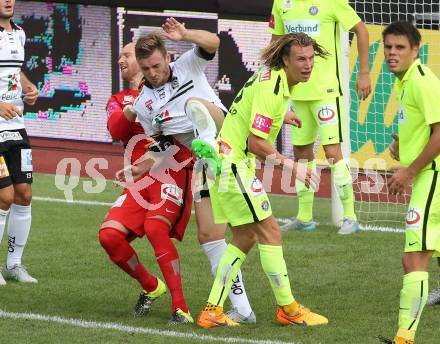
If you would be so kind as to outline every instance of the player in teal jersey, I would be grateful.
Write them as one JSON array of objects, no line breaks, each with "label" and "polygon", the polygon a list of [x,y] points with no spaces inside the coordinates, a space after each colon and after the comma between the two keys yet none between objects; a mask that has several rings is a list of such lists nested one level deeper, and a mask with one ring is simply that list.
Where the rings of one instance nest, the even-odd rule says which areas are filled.
[{"label": "player in teal jersey", "polygon": [[[340,40],[340,23],[345,30],[353,31],[357,37],[357,45],[359,53],[360,67],[356,87],[357,94],[361,100],[367,98],[371,91],[368,62],[369,58],[369,43],[368,32],[365,25],[346,0],[274,0],[272,11],[269,23],[269,30],[272,34],[272,41],[290,32],[304,32],[311,36],[331,54],[326,60],[317,57],[314,70],[309,81],[297,86],[292,97],[293,108],[302,122],[302,128],[292,128],[292,142],[294,146],[295,159],[311,168],[316,170],[313,149],[318,133],[331,168],[333,180],[344,208],[344,218],[338,234],[350,234],[360,230],[354,210],[354,201],[352,181],[348,164],[343,158],[341,144],[345,138],[345,119],[344,103],[341,84],[342,76]],[[313,206],[314,192],[297,180],[295,184],[298,196],[299,205],[297,217],[289,220],[282,228],[283,230],[296,229],[315,230],[316,224],[313,220]]]},{"label": "player in teal jersey", "polygon": [[398,124],[399,136],[395,136],[391,149],[392,155],[400,160],[401,166],[395,168],[392,176],[388,182],[389,194],[400,194],[412,184],[412,192],[406,219],[405,244],[402,262],[405,274],[403,278],[403,287],[400,294],[399,328],[393,340],[380,337],[383,342],[391,344],[413,344],[416,330],[428,296],[428,267],[432,257],[440,255],[440,183],[439,179],[440,163],[440,81],[429,68],[420,63],[419,54],[421,36],[418,30],[409,22],[396,22],[389,25],[383,32],[385,59],[389,69],[398,78],[395,87],[398,104]]},{"label": "player in teal jersey", "polygon": [[281,244],[281,232],[276,220],[272,214],[269,200],[261,183],[255,175],[255,157],[280,164],[308,186],[313,188],[317,187],[318,179],[316,174],[282,155],[272,147],[285,119],[294,85],[308,80],[312,70],[315,55],[324,57],[326,53],[313,39],[302,33],[292,33],[269,45],[264,51],[262,57],[264,66],[251,77],[238,94],[230,108],[218,137],[218,154],[221,161],[221,174],[210,189],[212,206],[216,223],[230,223],[233,237],[221,259],[217,269],[215,280],[206,306],[200,315],[197,322],[199,326],[206,328],[239,325],[223,313],[223,303],[240,267],[257,238],[262,267],[268,278],[278,305],[277,321],[283,325],[313,326],[329,323],[326,318],[309,310],[298,303],[293,297]]}]

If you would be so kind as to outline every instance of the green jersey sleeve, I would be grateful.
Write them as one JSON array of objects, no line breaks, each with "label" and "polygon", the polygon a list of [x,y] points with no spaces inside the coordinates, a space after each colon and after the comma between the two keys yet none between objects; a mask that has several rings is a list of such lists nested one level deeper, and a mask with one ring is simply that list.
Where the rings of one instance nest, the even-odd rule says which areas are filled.
[{"label": "green jersey sleeve", "polygon": [[335,21],[341,24],[345,31],[349,31],[357,24],[362,20],[360,18],[355,11],[350,5],[347,0],[333,0],[332,5],[334,12]]},{"label": "green jersey sleeve", "polygon": [[271,14],[268,25],[268,32],[269,32],[275,35],[280,35],[280,36],[285,34],[284,28],[283,21],[280,14],[281,9],[279,8],[277,0],[274,0]]},{"label": "green jersey sleeve", "polygon": [[252,104],[251,109],[250,120],[248,124],[250,132],[255,135],[266,140],[271,140],[273,135],[273,128],[280,128],[280,120],[283,121],[282,112],[281,107],[285,104],[284,99],[282,94],[275,94],[273,91],[274,83],[270,81],[264,81],[259,83],[252,99]]},{"label": "green jersey sleeve", "polygon": [[421,113],[424,114],[426,124],[429,125],[440,122],[440,82],[435,75],[428,74],[428,79],[418,83],[418,87],[414,87],[414,96],[417,101]]}]

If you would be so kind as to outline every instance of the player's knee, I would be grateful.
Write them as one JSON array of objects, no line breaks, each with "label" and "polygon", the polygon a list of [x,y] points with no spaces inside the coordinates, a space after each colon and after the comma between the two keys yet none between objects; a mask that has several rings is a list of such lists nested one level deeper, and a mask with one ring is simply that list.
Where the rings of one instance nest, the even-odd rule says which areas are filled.
[{"label": "player's knee", "polygon": [[14,194],[12,193],[5,193],[7,194],[2,194],[0,198],[0,208],[5,210],[10,209],[11,206],[14,201]]},{"label": "player's knee", "polygon": [[220,240],[225,238],[226,225],[220,224],[216,224],[212,223],[212,218],[210,223],[203,220],[201,222],[199,219],[197,226],[197,237],[200,245],[210,242]]},{"label": "player's knee", "polygon": [[32,189],[27,187],[25,188],[21,188],[15,189],[13,200],[14,203],[19,205],[26,206],[31,204],[32,198]]},{"label": "player's knee", "polygon": [[107,252],[110,255],[116,250],[122,240],[125,240],[125,234],[114,228],[106,227],[107,228],[102,228],[99,232],[98,237],[101,245]]}]

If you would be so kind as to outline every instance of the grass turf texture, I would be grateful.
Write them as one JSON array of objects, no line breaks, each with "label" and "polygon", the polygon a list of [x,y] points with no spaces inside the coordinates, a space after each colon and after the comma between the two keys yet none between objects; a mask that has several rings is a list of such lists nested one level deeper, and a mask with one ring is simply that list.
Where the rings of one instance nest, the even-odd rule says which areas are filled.
[{"label": "grass turf texture", "polygon": [[[135,318],[130,314],[140,291],[137,283],[111,263],[97,240],[98,229],[108,207],[102,206],[33,201],[33,225],[23,260],[30,273],[40,281],[36,286],[11,282],[0,288],[0,310],[17,313],[29,312],[44,315],[120,324],[166,331],[193,332],[198,335],[292,342],[305,344],[360,343],[379,343],[374,337],[379,334],[392,336],[396,330],[402,274],[400,258],[404,240],[403,234],[371,232],[364,232],[349,236],[339,236],[335,227],[322,225],[314,232],[290,232],[283,234],[285,257],[294,294],[298,301],[329,318],[329,325],[314,328],[280,327],[275,321],[276,306],[266,277],[261,268],[257,248],[253,249],[243,267],[246,289],[257,318],[257,324],[228,329],[202,330],[195,325],[181,326],[166,326],[171,314],[169,293],[154,303],[152,312],[145,318]],[[0,318],[0,333],[15,343],[170,343],[191,343],[208,341],[151,335],[126,333],[105,329],[88,329],[42,321]],[[197,243],[195,222],[192,218],[183,243],[178,243],[185,294],[192,314],[195,319],[206,302],[213,279],[207,259]],[[425,308],[416,338],[417,343],[437,343],[439,306]],[[34,196],[63,198],[62,192],[56,189],[53,176],[35,174]],[[105,191],[99,194],[88,194],[82,191],[81,184],[74,191],[74,199],[113,202],[121,190],[108,182]],[[161,276],[151,247],[146,239],[137,239],[134,244],[141,259],[149,270]],[[295,198],[274,196],[271,199],[275,216],[280,217],[292,216],[297,211]],[[315,205],[316,220],[322,223],[330,222],[330,201],[316,198]],[[430,286],[436,288],[439,272],[434,262],[431,267]],[[0,264],[4,266],[7,248],[6,232],[0,247]],[[225,309],[229,308],[228,300]]]}]

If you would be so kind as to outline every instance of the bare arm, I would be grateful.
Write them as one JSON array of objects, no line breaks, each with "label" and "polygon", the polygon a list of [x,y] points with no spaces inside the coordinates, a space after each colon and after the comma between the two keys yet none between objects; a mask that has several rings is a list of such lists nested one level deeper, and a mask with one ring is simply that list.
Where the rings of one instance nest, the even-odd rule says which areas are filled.
[{"label": "bare arm", "polygon": [[431,125],[432,133],[428,142],[425,146],[423,150],[420,154],[411,164],[408,168],[411,174],[415,176],[427,165],[433,161],[440,153],[440,123],[436,123]]},{"label": "bare arm", "polygon": [[389,192],[392,194],[401,194],[410,185],[412,181],[421,170],[430,163],[440,154],[440,123],[431,124],[432,133],[429,140],[420,154],[408,167],[398,167],[394,169],[394,173],[388,182]]},{"label": "bare arm", "polygon": [[178,22],[175,18],[167,18],[166,22],[161,26],[165,32],[165,36],[169,39],[175,41],[185,41],[193,43],[200,47],[207,52],[212,54],[216,52],[220,44],[220,40],[216,34],[203,30],[197,30],[189,29],[185,28],[185,24]]},{"label": "bare arm", "polygon": [[359,54],[360,65],[360,69],[356,85],[356,90],[358,95],[361,100],[365,100],[371,92],[371,83],[369,73],[369,34],[365,24],[361,21],[352,28],[352,31],[356,34],[357,38],[357,46]]},{"label": "bare arm", "polygon": [[34,105],[38,97],[39,93],[38,89],[37,88],[26,76],[23,72],[20,72],[20,81],[22,88],[24,96],[23,100],[26,104],[30,105]]}]

